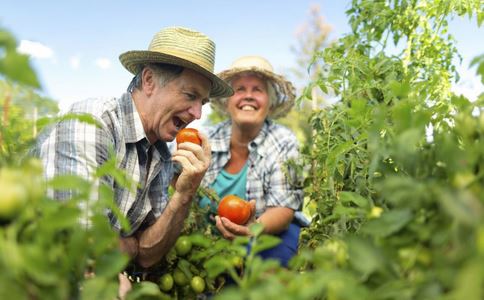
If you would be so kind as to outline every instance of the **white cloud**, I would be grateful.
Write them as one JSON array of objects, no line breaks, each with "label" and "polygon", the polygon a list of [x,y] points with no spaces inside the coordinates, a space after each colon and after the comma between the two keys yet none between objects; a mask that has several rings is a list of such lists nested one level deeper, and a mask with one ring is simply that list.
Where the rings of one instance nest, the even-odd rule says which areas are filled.
[{"label": "white cloud", "polygon": [[98,58],[95,62],[98,67],[102,69],[107,69],[111,67],[111,61],[109,59],[105,58]]},{"label": "white cloud", "polygon": [[21,40],[20,44],[17,49],[17,51],[24,54],[29,55],[34,58],[45,59],[54,57],[53,56],[53,50],[45,45],[41,43],[27,40]]},{"label": "white cloud", "polygon": [[69,59],[69,63],[72,69],[76,70],[79,69],[80,65],[80,57],[78,56],[73,56]]},{"label": "white cloud", "polygon": [[475,74],[475,69],[469,69],[462,67],[458,67],[458,71],[461,77],[459,83],[452,85],[452,91],[458,95],[462,95],[472,101],[476,100],[480,94],[484,92],[484,87],[481,81],[479,76]]}]

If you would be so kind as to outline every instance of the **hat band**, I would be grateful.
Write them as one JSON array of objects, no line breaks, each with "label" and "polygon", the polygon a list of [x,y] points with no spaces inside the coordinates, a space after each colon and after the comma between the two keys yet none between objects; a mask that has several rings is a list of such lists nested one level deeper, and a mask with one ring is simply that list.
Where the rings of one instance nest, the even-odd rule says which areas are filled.
[{"label": "hat band", "polygon": [[210,54],[202,52],[193,52],[193,49],[189,49],[192,51],[188,51],[182,48],[175,49],[166,47],[157,47],[152,49],[149,49],[149,51],[158,52],[174,56],[191,62],[198,65],[208,71],[213,73],[213,62],[212,57]]}]

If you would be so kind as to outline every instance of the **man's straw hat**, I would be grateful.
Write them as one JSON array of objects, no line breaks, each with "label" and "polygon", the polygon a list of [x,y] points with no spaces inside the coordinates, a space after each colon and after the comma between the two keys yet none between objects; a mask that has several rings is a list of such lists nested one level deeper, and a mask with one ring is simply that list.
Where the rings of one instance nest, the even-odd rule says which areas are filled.
[{"label": "man's straw hat", "polygon": [[[273,72],[273,67],[267,60],[259,56],[245,56],[236,60],[229,69],[219,73],[218,76],[224,80],[229,82],[236,77],[244,73],[257,73],[267,80],[268,83],[271,84],[275,92],[275,97],[270,100],[271,105],[268,117],[273,118],[277,118],[285,116],[291,109],[293,107],[295,99],[295,89],[291,82],[287,81],[284,77]],[[219,112],[226,115],[226,105],[228,98],[227,96],[221,96],[219,97],[214,97],[211,101],[212,107]]]},{"label": "man's straw hat", "polygon": [[177,65],[191,69],[207,77],[212,83],[210,97],[216,97],[229,96],[233,94],[231,87],[213,73],[215,56],[215,44],[211,39],[202,33],[189,29],[178,27],[169,27],[158,32],[154,36],[147,50],[137,50],[125,52],[118,57],[125,68],[133,74],[136,74],[142,70],[143,65],[150,63],[164,63]]}]

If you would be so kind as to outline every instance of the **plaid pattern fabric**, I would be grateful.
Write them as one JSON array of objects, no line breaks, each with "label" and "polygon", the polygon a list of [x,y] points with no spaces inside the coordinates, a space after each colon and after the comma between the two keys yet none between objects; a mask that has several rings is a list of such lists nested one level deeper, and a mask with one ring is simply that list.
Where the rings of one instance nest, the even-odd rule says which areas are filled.
[{"label": "plaid pattern fabric", "polygon": [[[296,210],[301,210],[303,201],[302,181],[298,176],[295,171],[289,168],[286,174],[284,163],[291,158],[299,157],[297,138],[290,130],[269,120],[266,120],[259,135],[249,144],[249,150],[246,191],[246,199],[256,199],[256,215],[260,216],[266,209],[266,207],[277,206],[287,207]],[[209,188],[230,158],[230,151],[231,121],[228,120],[209,129],[208,133],[211,145],[212,155],[212,161],[201,185]]]},{"label": "plaid pattern fabric", "polygon": [[[173,174],[171,155],[165,142],[158,141],[153,146],[148,142],[139,116],[130,94],[125,92],[120,98],[104,99],[91,99],[76,103],[71,108],[69,113],[88,113],[99,122],[100,127],[74,119],[61,121],[43,133],[39,137],[34,154],[41,158],[43,163],[45,176],[49,179],[60,174],[73,174],[92,180],[92,175],[98,167],[108,160],[113,152],[116,157],[117,168],[123,170],[136,184],[131,191],[118,185],[111,177],[101,179],[113,189],[116,204],[131,224],[131,232],[126,232],[122,235],[130,235],[139,227],[149,213],[157,217],[161,214],[168,202],[168,187]],[[69,198],[72,192],[50,191],[50,196],[56,199],[61,200]],[[111,225],[117,230],[120,231],[120,223],[111,212],[107,212]],[[151,164],[148,179],[146,169],[149,147],[153,147]],[[83,225],[90,226],[87,220],[80,220]],[[97,199],[98,195],[94,194],[91,199]]]}]

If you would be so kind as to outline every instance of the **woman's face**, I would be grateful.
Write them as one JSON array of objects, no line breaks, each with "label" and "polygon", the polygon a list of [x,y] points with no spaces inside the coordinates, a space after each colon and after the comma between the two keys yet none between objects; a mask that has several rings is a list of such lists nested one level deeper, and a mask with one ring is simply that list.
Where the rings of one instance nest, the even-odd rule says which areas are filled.
[{"label": "woman's face", "polygon": [[232,87],[234,91],[234,95],[229,98],[227,104],[227,110],[234,124],[245,126],[260,126],[268,116],[270,105],[269,96],[267,88],[267,84],[265,80],[255,75],[249,74],[244,74],[232,80]]}]

